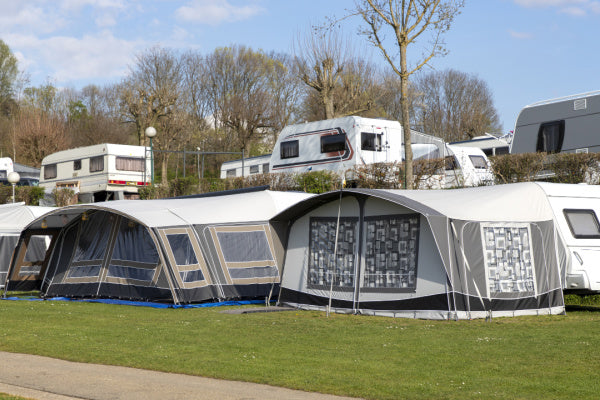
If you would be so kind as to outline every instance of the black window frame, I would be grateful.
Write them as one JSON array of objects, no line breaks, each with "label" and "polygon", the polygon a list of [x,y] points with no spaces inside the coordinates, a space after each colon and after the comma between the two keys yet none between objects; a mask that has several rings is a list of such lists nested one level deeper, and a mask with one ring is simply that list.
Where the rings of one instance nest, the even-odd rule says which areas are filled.
[{"label": "black window frame", "polygon": [[361,150],[371,151],[375,151],[379,152],[383,151],[382,140],[383,134],[374,133],[370,132],[361,132]]},{"label": "black window frame", "polygon": [[[563,209],[563,213],[568,226],[574,238],[579,239],[596,239],[600,238],[600,223],[598,217],[593,209]],[[594,234],[590,235],[586,234],[578,234],[574,228],[573,224],[569,218],[569,213],[578,214],[587,214],[593,216],[593,221],[599,234]]]},{"label": "black window frame", "polygon": [[82,166],[82,160],[80,159],[73,161],[73,170],[76,171],[81,170]]},{"label": "black window frame", "polygon": [[53,179],[57,177],[57,165],[58,164],[54,163],[53,164],[49,164],[44,166],[44,179]]},{"label": "black window frame", "polygon": [[[537,137],[536,148],[536,152],[555,153],[559,153],[562,149],[564,139],[565,125],[565,120],[556,120],[542,123],[539,128]],[[543,134],[551,127],[558,127],[558,137],[556,141],[556,146],[551,149],[548,148],[547,140],[548,136]]]},{"label": "black window frame", "polygon": [[299,157],[299,140],[291,140],[287,141],[281,142],[280,147],[280,158],[283,159],[295,158]]},{"label": "black window frame", "polygon": [[[91,173],[96,172],[100,172],[104,171],[105,168],[104,157],[103,155],[99,156],[89,157],[89,172]],[[101,167],[103,168],[98,169],[95,166],[93,170],[94,165],[96,160],[101,160]]]},{"label": "black window frame", "polygon": [[343,152],[347,150],[346,133],[337,133],[339,134],[327,135],[320,136],[321,153]]}]

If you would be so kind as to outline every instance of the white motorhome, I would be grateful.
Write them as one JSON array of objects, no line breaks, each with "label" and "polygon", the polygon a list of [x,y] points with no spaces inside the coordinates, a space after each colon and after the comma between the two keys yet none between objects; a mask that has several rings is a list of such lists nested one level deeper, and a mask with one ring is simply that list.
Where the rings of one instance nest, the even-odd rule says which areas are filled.
[{"label": "white motorhome", "polygon": [[566,246],[567,268],[565,272],[565,291],[584,293],[600,293],[600,186],[583,184],[565,184],[538,182],[537,184],[544,190],[551,205],[560,234]]},{"label": "white motorhome", "polygon": [[99,144],[90,146],[66,150],[46,156],[42,161],[39,186],[44,187],[46,192],[49,193],[56,188],[70,188],[79,194],[79,200],[83,202],[93,202],[117,199],[132,199],[139,198],[138,189],[150,184],[151,174],[150,158],[147,154],[147,147],[139,146],[112,144]]},{"label": "white motorhome", "polygon": [[[401,162],[404,158],[403,133],[400,122],[351,116],[347,117],[286,126],[280,133],[272,154],[244,160],[244,176],[265,171],[265,165],[269,165],[270,172],[299,173],[320,170],[328,170],[343,173],[358,165],[381,163]],[[413,160],[451,157],[450,168],[438,176],[432,177],[431,182],[427,182],[427,187],[435,188],[465,186],[475,186],[491,182],[493,178],[489,161],[481,149],[464,147],[460,148],[446,145],[440,138],[411,130]],[[221,168],[221,178],[242,176],[242,164],[241,159],[224,163]]]}]

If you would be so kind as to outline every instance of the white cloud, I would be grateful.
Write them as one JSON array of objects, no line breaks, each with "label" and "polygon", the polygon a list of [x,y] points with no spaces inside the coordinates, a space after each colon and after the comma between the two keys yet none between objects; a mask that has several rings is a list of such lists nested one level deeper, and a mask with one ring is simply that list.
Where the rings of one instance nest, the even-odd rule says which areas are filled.
[{"label": "white cloud", "polygon": [[569,15],[579,17],[585,16],[588,13],[583,8],[579,7],[566,7],[559,10],[560,13]]},{"label": "white cloud", "polygon": [[519,32],[511,30],[509,30],[509,35],[513,38],[522,40],[531,39],[533,38],[533,35],[531,33],[525,32]]},{"label": "white cloud", "polygon": [[[19,61],[24,63],[33,75],[44,73],[48,76],[42,77],[38,76],[38,80],[50,77],[59,84],[63,84],[78,80],[101,79],[112,79],[124,76],[127,70],[127,65],[132,62],[136,50],[144,44],[113,37],[109,32],[92,35],[86,35],[81,38],[58,36],[45,39],[40,39],[31,35],[12,35],[7,41],[23,50],[19,52]],[[22,52],[27,52],[28,57],[23,57]]]},{"label": "white cloud", "polygon": [[56,31],[65,26],[67,22],[61,15],[56,13],[53,9],[45,9],[33,3],[23,2],[2,2],[2,11],[0,14],[0,32],[11,32],[20,29],[25,29],[29,32],[48,33]]},{"label": "white cloud", "polygon": [[216,25],[225,22],[232,22],[247,19],[264,11],[260,6],[256,5],[238,6],[231,5],[227,0],[192,0],[185,5],[177,9],[175,14],[178,19],[185,21],[202,23],[210,25]]}]

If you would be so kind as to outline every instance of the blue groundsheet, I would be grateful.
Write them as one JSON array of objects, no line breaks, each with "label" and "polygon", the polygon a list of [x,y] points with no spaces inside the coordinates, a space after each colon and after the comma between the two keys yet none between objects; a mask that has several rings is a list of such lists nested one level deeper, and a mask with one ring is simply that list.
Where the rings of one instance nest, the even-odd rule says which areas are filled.
[{"label": "blue groundsheet", "polygon": [[1,300],[10,300],[17,301],[15,300],[36,301],[64,301],[85,302],[122,305],[136,306],[156,308],[204,308],[209,307],[232,306],[260,304],[265,304],[264,300],[227,301],[210,303],[192,304],[181,305],[147,302],[107,299],[74,299],[63,297],[55,297],[46,299],[42,299],[37,297],[8,297]]}]

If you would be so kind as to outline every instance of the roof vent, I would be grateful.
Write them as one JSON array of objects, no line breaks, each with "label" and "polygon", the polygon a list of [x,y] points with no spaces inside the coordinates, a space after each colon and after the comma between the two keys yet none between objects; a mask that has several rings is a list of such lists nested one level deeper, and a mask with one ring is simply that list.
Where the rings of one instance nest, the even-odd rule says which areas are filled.
[{"label": "roof vent", "polygon": [[586,98],[582,99],[580,99],[574,100],[574,110],[582,110],[587,108]]}]

